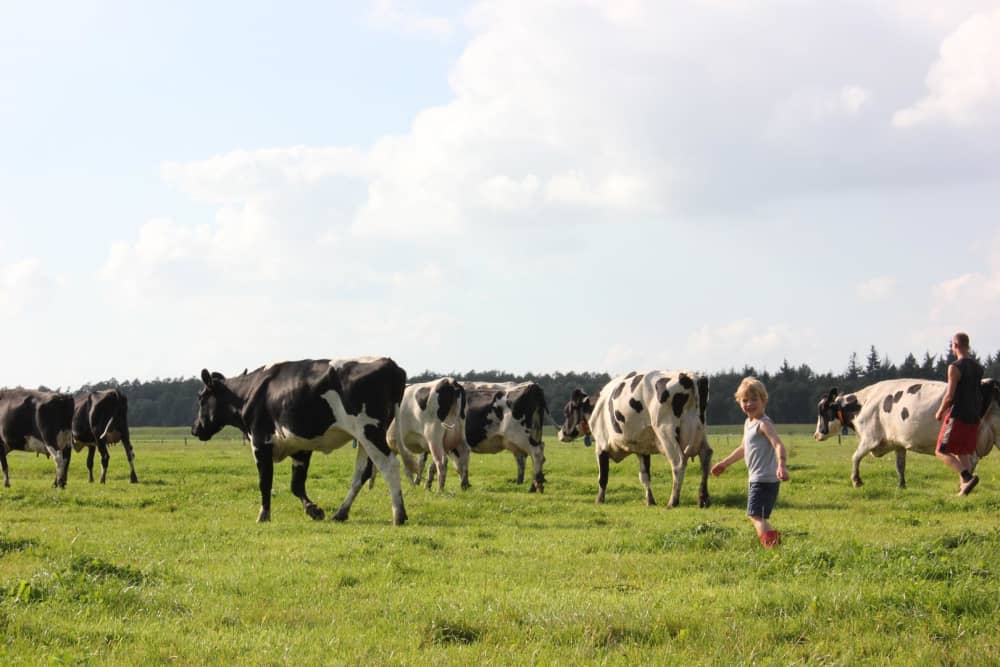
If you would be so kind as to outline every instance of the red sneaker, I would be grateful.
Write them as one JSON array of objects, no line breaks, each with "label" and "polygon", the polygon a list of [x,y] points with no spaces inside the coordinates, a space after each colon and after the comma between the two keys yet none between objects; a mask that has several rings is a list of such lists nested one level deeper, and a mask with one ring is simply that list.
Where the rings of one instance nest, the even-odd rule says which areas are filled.
[{"label": "red sneaker", "polygon": [[781,544],[781,534],[777,531],[774,530],[766,532],[760,536],[761,543],[766,548],[771,548]]}]

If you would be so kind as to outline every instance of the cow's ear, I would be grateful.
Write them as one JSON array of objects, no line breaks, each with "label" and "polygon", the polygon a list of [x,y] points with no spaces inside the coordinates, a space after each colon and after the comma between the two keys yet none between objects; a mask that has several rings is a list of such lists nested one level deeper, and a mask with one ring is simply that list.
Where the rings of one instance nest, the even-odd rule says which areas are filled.
[{"label": "cow's ear", "polygon": [[201,378],[203,382],[206,386],[211,386],[212,382],[212,377],[210,373],[207,369],[203,368],[201,372]]},{"label": "cow's ear", "polygon": [[836,387],[833,387],[830,391],[827,397],[829,401],[833,401],[838,395],[838,391]]},{"label": "cow's ear", "polygon": [[579,402],[587,396],[580,388],[577,388],[572,391],[571,401],[575,403]]}]

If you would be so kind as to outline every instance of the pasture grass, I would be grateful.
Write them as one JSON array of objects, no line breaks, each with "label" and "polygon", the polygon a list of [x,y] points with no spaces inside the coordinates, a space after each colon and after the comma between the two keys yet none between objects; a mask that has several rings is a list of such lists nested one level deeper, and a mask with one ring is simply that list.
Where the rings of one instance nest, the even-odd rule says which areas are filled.
[{"label": "pasture grass", "polygon": [[[462,492],[452,469],[445,493],[405,487],[409,524],[394,528],[384,479],[360,493],[347,524],[310,521],[289,489],[290,465],[277,464],[271,524],[255,524],[259,501],[255,468],[247,445],[230,432],[206,445],[184,435],[184,429],[133,429],[139,485],[129,485],[123,451],[114,447],[107,485],[87,484],[83,456],[75,456],[66,490],[51,489],[52,463],[28,453],[10,454],[12,488],[0,489],[0,664],[372,664],[501,665],[656,664],[987,665],[1000,663],[1000,519],[998,454],[980,464],[981,485],[968,497],[956,497],[957,478],[930,456],[910,455],[907,490],[897,489],[893,457],[864,460],[864,487],[854,490],[847,481],[855,439],[815,444],[809,427],[778,427],[790,449],[790,482],[783,485],[773,520],[785,538],[780,549],[762,550],[745,518],[745,470],[739,464],[711,482],[712,507],[697,509],[698,464],[690,465],[679,508],[644,507],[634,457],[612,467],[606,505],[595,506],[596,466],[591,449],[546,438],[546,491],[541,496],[513,483],[514,461],[508,454],[472,457],[469,491]],[[313,456],[309,495],[331,515],[346,493],[355,452],[348,446],[328,456]],[[716,461],[738,445],[738,428],[712,429]],[[654,493],[661,504],[669,497],[669,469],[661,458],[653,463]]]}]

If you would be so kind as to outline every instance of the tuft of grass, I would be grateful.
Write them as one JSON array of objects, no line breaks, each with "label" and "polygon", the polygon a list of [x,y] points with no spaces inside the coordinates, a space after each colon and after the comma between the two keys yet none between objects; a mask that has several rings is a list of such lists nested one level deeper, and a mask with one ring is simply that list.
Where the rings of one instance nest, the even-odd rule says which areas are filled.
[{"label": "tuft of grass", "polygon": [[434,645],[465,644],[471,644],[479,640],[480,636],[479,630],[465,623],[439,619],[435,619],[428,624],[424,633],[423,646]]}]

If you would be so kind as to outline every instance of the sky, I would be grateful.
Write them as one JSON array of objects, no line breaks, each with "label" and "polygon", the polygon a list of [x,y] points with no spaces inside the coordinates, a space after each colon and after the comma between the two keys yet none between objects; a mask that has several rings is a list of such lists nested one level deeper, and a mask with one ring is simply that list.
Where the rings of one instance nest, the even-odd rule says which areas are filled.
[{"label": "sky", "polygon": [[871,347],[898,365],[907,353],[943,354],[954,331],[966,330],[980,355],[1000,352],[1000,0],[814,0],[542,0],[310,2],[171,2],[0,0],[0,386],[76,388],[89,381],[195,377],[203,367],[229,375],[277,360],[388,355],[410,373],[499,369],[519,373],[687,368],[707,372],[807,364],[816,372],[843,372],[853,352],[863,360]]}]

